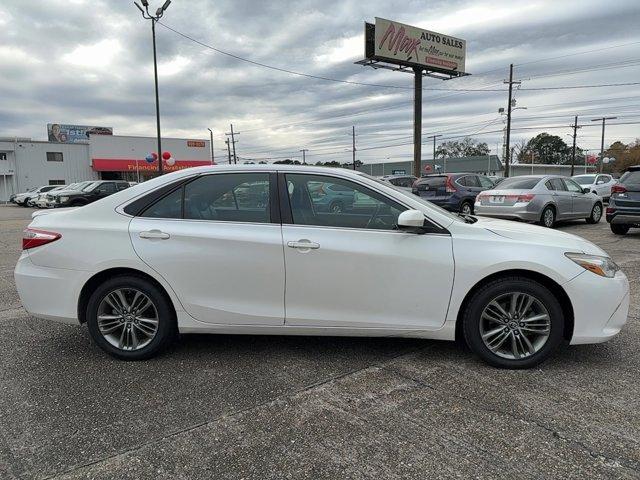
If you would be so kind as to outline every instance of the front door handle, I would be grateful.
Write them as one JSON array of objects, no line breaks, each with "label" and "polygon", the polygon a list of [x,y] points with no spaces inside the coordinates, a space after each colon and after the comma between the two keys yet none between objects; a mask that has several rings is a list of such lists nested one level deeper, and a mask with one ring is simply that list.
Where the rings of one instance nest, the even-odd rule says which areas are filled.
[{"label": "front door handle", "polygon": [[147,231],[143,231],[139,233],[139,237],[142,239],[159,239],[163,240],[171,238],[169,234],[156,229],[152,229],[154,230]]},{"label": "front door handle", "polygon": [[291,241],[287,242],[287,246],[291,248],[294,248],[302,250],[318,249],[320,248],[320,244],[319,243],[308,241],[310,240],[302,239],[304,240],[295,241]]}]

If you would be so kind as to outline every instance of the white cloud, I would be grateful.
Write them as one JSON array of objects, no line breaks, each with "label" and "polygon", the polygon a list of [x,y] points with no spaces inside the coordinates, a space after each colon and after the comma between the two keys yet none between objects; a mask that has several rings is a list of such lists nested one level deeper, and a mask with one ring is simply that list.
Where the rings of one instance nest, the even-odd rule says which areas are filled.
[{"label": "white cloud", "polygon": [[117,39],[105,39],[91,45],[80,45],[68,54],[63,55],[62,60],[76,66],[88,68],[107,68],[117,58],[122,49],[121,42]]}]

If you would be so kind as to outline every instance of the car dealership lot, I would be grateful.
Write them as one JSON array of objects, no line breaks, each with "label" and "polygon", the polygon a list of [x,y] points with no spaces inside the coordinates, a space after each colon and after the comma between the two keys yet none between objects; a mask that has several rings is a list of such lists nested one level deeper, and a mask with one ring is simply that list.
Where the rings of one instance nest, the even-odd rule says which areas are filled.
[{"label": "car dealership lot", "polygon": [[640,229],[620,238],[612,234],[604,221],[592,226],[580,220],[559,228],[585,237],[609,252],[631,280],[632,301],[628,325],[610,343],[567,348],[537,369],[526,371],[494,370],[451,343],[423,340],[301,337],[185,336],[170,351],[151,361],[128,364],[111,359],[89,342],[86,328],[66,326],[32,318],[21,309],[11,274],[20,252],[21,231],[28,223],[31,209],[0,206],[0,478],[351,478],[506,477],[637,478],[640,474],[640,387],[639,318]]}]

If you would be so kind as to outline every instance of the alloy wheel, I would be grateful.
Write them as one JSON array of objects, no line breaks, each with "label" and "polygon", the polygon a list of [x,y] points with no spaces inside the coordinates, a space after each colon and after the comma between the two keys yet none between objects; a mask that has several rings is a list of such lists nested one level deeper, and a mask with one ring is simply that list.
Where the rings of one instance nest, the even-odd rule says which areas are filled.
[{"label": "alloy wheel", "polygon": [[593,221],[597,223],[600,219],[602,215],[602,209],[599,204],[598,204],[593,207],[592,217]]},{"label": "alloy wheel", "polygon": [[548,208],[549,209],[546,209],[544,213],[543,220],[545,226],[550,228],[553,226],[554,220],[554,213],[552,209]]},{"label": "alloy wheel", "polygon": [[479,326],[482,340],[485,346],[494,354],[500,357],[513,360],[519,360],[532,356],[543,348],[549,338],[551,327],[551,319],[548,311],[541,301],[532,295],[520,292],[510,292],[496,297],[487,304],[482,313]]},{"label": "alloy wheel", "polygon": [[156,336],[158,329],[159,319],[156,307],[148,296],[140,290],[133,288],[118,288],[108,293],[100,302],[97,312],[97,322],[100,333],[111,345],[121,350],[130,351],[140,350],[148,345]]},{"label": "alloy wheel", "polygon": [[464,203],[461,208],[461,213],[465,215],[471,215],[472,213],[472,209],[470,204],[468,203]]}]

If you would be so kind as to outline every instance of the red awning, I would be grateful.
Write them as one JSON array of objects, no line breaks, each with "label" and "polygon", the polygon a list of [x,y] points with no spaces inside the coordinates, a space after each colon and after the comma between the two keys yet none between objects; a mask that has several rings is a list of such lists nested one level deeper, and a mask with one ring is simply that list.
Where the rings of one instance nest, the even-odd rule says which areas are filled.
[{"label": "red awning", "polygon": [[[136,160],[134,159],[102,159],[94,158],[92,161],[92,168],[97,171],[137,172],[154,171],[158,171],[158,161],[150,163],[143,159]],[[207,160],[177,160],[173,166],[163,165],[163,170],[169,172],[199,166],[211,165],[212,163]]]}]

